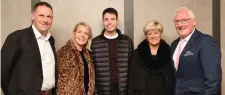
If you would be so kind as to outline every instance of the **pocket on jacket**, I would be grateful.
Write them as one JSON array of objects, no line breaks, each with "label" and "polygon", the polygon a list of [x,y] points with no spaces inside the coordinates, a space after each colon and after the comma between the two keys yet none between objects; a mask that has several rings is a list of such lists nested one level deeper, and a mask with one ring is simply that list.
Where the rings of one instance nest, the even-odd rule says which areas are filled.
[{"label": "pocket on jacket", "polygon": [[192,93],[200,95],[203,94],[203,88],[193,87],[195,86],[189,86],[189,91]]}]

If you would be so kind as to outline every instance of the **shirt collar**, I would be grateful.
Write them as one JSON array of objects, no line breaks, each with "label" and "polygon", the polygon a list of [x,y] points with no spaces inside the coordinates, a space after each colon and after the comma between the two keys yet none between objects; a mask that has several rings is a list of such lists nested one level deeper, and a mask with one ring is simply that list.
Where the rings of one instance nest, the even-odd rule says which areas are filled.
[{"label": "shirt collar", "polygon": [[116,34],[112,36],[109,36],[104,34],[104,36],[108,39],[114,39],[118,37],[118,33],[116,31]]},{"label": "shirt collar", "polygon": [[46,37],[42,36],[41,34],[33,24],[32,27],[32,28],[34,32],[36,39],[41,39],[48,40],[50,38],[51,34],[48,32],[47,31]]},{"label": "shirt collar", "polygon": [[[188,42],[188,41],[194,32],[196,30],[194,29],[192,33],[188,35],[185,39],[183,39],[185,41],[183,42]],[[182,38],[180,39],[181,41],[182,39]]]}]

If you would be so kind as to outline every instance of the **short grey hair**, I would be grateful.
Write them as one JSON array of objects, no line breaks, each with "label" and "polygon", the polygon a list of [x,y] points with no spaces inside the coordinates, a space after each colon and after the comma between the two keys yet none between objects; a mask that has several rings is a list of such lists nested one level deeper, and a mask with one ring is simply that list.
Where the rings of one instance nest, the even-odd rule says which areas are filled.
[{"label": "short grey hair", "polygon": [[158,30],[161,34],[163,31],[163,26],[159,21],[155,20],[150,20],[152,21],[147,22],[144,27],[143,30],[143,31],[145,35],[147,34],[149,30]]},{"label": "short grey hair", "polygon": [[193,19],[196,19],[195,14],[194,15],[193,11],[186,7],[182,7],[178,8],[174,14],[174,18],[176,16],[177,12],[183,11],[184,10],[188,11],[189,17]]}]

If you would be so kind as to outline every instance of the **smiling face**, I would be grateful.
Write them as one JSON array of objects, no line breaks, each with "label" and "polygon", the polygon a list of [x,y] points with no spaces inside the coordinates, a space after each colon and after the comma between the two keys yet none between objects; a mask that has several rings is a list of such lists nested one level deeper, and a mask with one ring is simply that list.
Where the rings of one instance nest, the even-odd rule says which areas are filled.
[{"label": "smiling face", "polygon": [[42,5],[44,6],[38,6],[34,12],[32,12],[32,16],[33,24],[42,35],[47,33],[52,24],[53,18],[53,14],[52,9],[49,8],[49,7]]},{"label": "smiling face", "polygon": [[116,32],[117,27],[118,23],[118,20],[115,14],[111,13],[107,13],[105,14],[104,14],[103,18],[103,22],[106,33],[107,32],[111,33]]},{"label": "smiling face", "polygon": [[161,32],[160,31],[156,29],[151,29],[153,30],[149,30],[146,35],[146,38],[149,43],[149,45],[154,46],[158,46],[160,43],[161,36]]},{"label": "smiling face", "polygon": [[155,20],[151,20],[153,21],[149,21],[148,24],[147,22],[143,29],[143,31],[150,46],[159,46],[161,38],[162,38],[163,27],[161,23]]},{"label": "smiling face", "polygon": [[192,33],[195,28],[196,21],[195,20],[195,19],[190,17],[188,10],[180,10],[182,11],[177,11],[175,17],[174,16],[174,21],[177,32],[182,38],[186,38],[188,35]]},{"label": "smiling face", "polygon": [[90,36],[90,32],[87,27],[83,26],[84,25],[79,25],[76,31],[73,32],[73,39],[75,43],[75,46],[78,48],[83,48],[87,43],[90,37],[89,34]]}]

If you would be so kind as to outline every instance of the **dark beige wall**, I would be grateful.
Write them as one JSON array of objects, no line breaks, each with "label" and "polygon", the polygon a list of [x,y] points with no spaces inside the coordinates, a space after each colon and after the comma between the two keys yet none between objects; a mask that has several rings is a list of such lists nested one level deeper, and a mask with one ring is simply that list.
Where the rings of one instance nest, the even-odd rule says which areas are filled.
[{"label": "dark beige wall", "polygon": [[[2,36],[2,29],[1,31],[2,20],[1,22],[2,15],[0,15],[0,23],[1,21],[0,26],[0,49],[2,46],[2,40],[1,42],[2,38],[1,39]],[[1,14],[1,9],[2,9],[0,6],[0,12]],[[1,3],[0,1],[0,4],[2,7]]]},{"label": "dark beige wall", "polygon": [[[178,37],[173,22],[173,17],[175,10],[179,7],[183,6],[187,6],[195,12],[197,19],[197,28],[203,32],[212,35],[212,0],[194,0],[184,1],[176,0],[172,2],[163,0],[164,1],[158,0],[134,0],[134,42],[135,48],[139,42],[145,38],[143,34],[142,29],[144,25],[147,21],[155,19],[160,21],[164,26],[164,39],[170,44],[174,39]],[[76,23],[81,21],[85,21],[89,23],[92,28],[94,36],[99,35],[103,27],[102,24],[101,14],[105,7],[113,7],[117,9],[119,13],[119,20],[120,22],[119,27],[124,34],[124,0],[103,0],[96,2],[97,1],[83,0],[79,1],[75,0],[68,0],[66,2],[59,0],[41,0],[46,1],[52,4],[54,12],[54,19],[52,27],[50,31],[56,39],[56,48],[60,47],[70,38],[71,32]],[[12,2],[12,0],[3,0],[2,3],[7,3],[2,6],[4,11],[2,11],[4,18],[2,21],[4,23],[2,26],[2,31],[1,44],[4,42],[6,36],[13,31],[17,29],[23,28],[30,25],[30,0],[23,0],[24,3]]]},{"label": "dark beige wall", "polygon": [[222,68],[223,72],[222,87],[222,95],[225,95],[225,0],[221,0],[221,44],[222,58]]},{"label": "dark beige wall", "polygon": [[177,34],[175,28],[175,27],[173,23],[173,19],[174,13],[176,9],[183,6],[192,9],[196,16],[197,20],[197,28],[203,32],[211,35],[212,33],[212,0],[181,0],[174,0],[173,2],[164,0],[134,0],[134,32],[134,39],[135,39],[134,43],[135,47],[145,38],[143,33],[142,30],[144,26],[145,23],[151,20],[157,20],[163,24],[164,28],[163,38],[169,43],[170,43],[179,36]]},{"label": "dark beige wall", "polygon": [[[160,21],[164,26],[164,38],[169,44],[178,37],[173,22],[173,17],[175,10],[179,7],[184,6],[188,7],[193,10],[196,15],[197,21],[197,28],[203,32],[212,35],[212,0],[187,0],[183,1],[179,0],[174,0],[173,2],[164,0],[134,0],[134,43],[135,47],[145,38],[142,29],[144,25],[147,21],[155,19]],[[102,22],[101,15],[103,10],[108,7],[113,7],[117,9],[119,13],[119,20],[120,22],[119,27],[124,34],[124,0],[98,0],[98,3],[94,0],[67,0],[66,2],[62,0],[41,0],[46,1],[50,3],[53,7],[54,13],[54,19],[52,27],[50,31],[56,40],[56,47],[57,49],[63,45],[64,45],[67,40],[70,39],[72,30],[77,22],[84,21],[88,22],[92,29],[94,36],[99,35],[103,27]],[[1,8],[1,19],[0,17],[1,25],[1,41],[0,45],[2,46],[7,35],[12,32],[18,29],[24,28],[30,26],[31,23],[30,18],[31,4],[31,0],[21,0],[17,1],[13,0],[2,0],[0,10]],[[225,19],[225,0],[221,0],[221,48],[223,55],[222,61],[223,75],[223,80],[225,80]],[[223,81],[222,89],[225,89],[225,82]],[[225,95],[225,90],[222,90],[223,94],[221,95]]]},{"label": "dark beige wall", "polygon": [[30,26],[31,22],[31,1],[29,0],[1,0],[1,18],[1,46],[4,43],[6,36],[16,30]]},{"label": "dark beige wall", "polygon": [[[30,9],[31,3],[31,1],[29,0],[1,0],[1,20],[0,18],[1,24],[0,30],[1,35],[0,40],[1,38],[0,47],[0,49],[5,40],[8,34],[9,34],[16,30],[30,26],[31,21],[30,16],[31,18],[30,12],[31,14],[31,7]],[[1,92],[0,90],[0,94],[3,95]]]},{"label": "dark beige wall", "polygon": [[93,35],[94,37],[100,34],[103,28],[102,19],[102,12],[105,8],[112,7],[116,9],[117,9],[119,17],[119,30],[120,28],[123,34],[124,32],[124,1],[122,0],[97,0],[99,1],[91,0],[67,0],[66,2],[62,0],[43,0],[41,1],[46,1],[50,3],[52,5],[54,12],[54,19],[52,27],[50,31],[55,38],[56,40],[56,47],[57,49],[61,47],[65,44],[67,40],[71,38],[71,34],[74,27],[76,23],[83,21],[87,22],[91,27],[93,32]]}]

